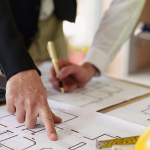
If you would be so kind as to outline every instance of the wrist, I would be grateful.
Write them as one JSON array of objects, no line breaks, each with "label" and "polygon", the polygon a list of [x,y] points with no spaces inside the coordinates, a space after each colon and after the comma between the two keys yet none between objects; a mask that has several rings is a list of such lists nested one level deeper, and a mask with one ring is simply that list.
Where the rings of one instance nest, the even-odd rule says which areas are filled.
[{"label": "wrist", "polygon": [[96,67],[89,63],[85,63],[81,66],[86,69],[88,73],[91,77],[95,76],[95,75],[97,72],[98,71]]},{"label": "wrist", "polygon": [[8,83],[9,81],[15,79],[13,80],[18,80],[23,77],[31,76],[35,75],[34,76],[37,74],[38,75],[37,71],[34,69],[28,69],[30,70],[21,71],[13,75],[13,76],[8,79]]}]

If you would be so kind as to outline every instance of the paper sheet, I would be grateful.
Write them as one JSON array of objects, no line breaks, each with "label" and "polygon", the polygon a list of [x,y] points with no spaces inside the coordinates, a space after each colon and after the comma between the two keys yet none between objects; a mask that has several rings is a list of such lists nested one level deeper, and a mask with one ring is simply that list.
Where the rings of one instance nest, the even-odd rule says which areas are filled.
[{"label": "paper sheet", "polygon": [[7,112],[6,107],[6,105],[2,106],[0,106],[0,117],[6,116],[7,115],[11,115]]},{"label": "paper sheet", "polygon": [[137,97],[150,93],[150,89],[127,83],[103,77],[97,77],[92,79],[85,87],[78,89],[71,93],[67,93],[63,94],[53,89],[51,85],[48,80],[48,71],[51,65],[52,64],[48,62],[44,62],[39,68],[43,74],[41,78],[47,91],[48,97],[49,98],[58,101],[67,103],[78,106],[95,111],[120,103],[134,98]]},{"label": "paper sheet", "polygon": [[146,98],[137,102],[135,102],[126,106],[122,107],[119,108],[109,112],[106,114],[113,116],[129,121],[146,127],[150,124],[150,97]]},{"label": "paper sheet", "polygon": [[[24,149],[31,150],[96,150],[95,146],[96,144],[96,137],[100,140],[112,139],[116,138],[134,136],[140,135],[145,129],[145,127],[132,123],[113,117],[103,114],[95,112],[91,112],[90,110],[85,109],[71,105],[50,100],[48,101],[52,111],[63,119],[63,122],[59,124],[55,124],[56,129],[59,137],[58,141],[53,142],[49,140],[42,121],[38,118],[35,129],[27,129],[24,124],[20,124],[16,122],[16,118],[15,115],[8,115],[0,117],[0,150],[26,150]],[[0,111],[1,114],[1,108]]]},{"label": "paper sheet", "polygon": [[150,87],[150,76],[149,78],[150,74],[150,67],[146,67],[148,68],[145,68],[141,70],[131,74],[125,75],[118,75],[106,74],[106,76],[122,80],[127,81],[138,84],[143,85]]}]

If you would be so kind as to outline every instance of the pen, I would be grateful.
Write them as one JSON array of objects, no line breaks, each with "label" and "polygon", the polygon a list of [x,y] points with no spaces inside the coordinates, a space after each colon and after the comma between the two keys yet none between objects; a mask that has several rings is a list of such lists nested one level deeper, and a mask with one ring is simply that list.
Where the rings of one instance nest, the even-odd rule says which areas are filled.
[{"label": "pen", "polygon": [[[48,52],[52,60],[52,64],[53,63],[56,74],[60,73],[59,72],[59,68],[57,56],[55,50],[54,43],[51,41],[49,41],[47,46]],[[59,80],[59,84],[61,92],[64,93],[64,90],[63,85],[61,80]]]}]

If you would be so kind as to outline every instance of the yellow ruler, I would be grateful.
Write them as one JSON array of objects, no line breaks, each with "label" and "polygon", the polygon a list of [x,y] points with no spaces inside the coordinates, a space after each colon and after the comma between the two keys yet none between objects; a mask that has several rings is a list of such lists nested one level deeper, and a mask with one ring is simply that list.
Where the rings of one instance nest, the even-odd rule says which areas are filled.
[{"label": "yellow ruler", "polygon": [[139,137],[140,136],[133,136],[135,137],[130,137],[115,139],[100,141],[99,142],[97,138],[96,142],[96,148],[101,149],[105,148],[109,148],[115,145],[128,145],[135,144],[137,141]]}]

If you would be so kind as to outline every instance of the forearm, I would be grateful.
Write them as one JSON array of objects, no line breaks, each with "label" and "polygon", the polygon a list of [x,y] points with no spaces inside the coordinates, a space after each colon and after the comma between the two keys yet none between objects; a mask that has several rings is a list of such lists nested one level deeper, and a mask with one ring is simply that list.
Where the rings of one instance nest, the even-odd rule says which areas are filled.
[{"label": "forearm", "polygon": [[35,69],[40,73],[34,64],[33,60],[32,59],[26,49],[24,45],[24,41],[22,36],[17,29],[15,22],[13,17],[8,3],[7,0],[0,0],[0,34],[1,32],[0,41],[0,64],[1,68],[7,79],[7,80],[12,76],[17,73],[21,71],[32,69]]},{"label": "forearm", "polygon": [[116,55],[125,41],[128,39],[132,32],[137,22],[142,10],[145,3],[145,0],[114,0],[110,8],[106,13],[103,18],[99,28],[95,36],[92,46],[89,51],[85,59],[85,62],[88,62],[94,65],[99,70],[103,73],[107,68],[109,64],[113,59]]}]

